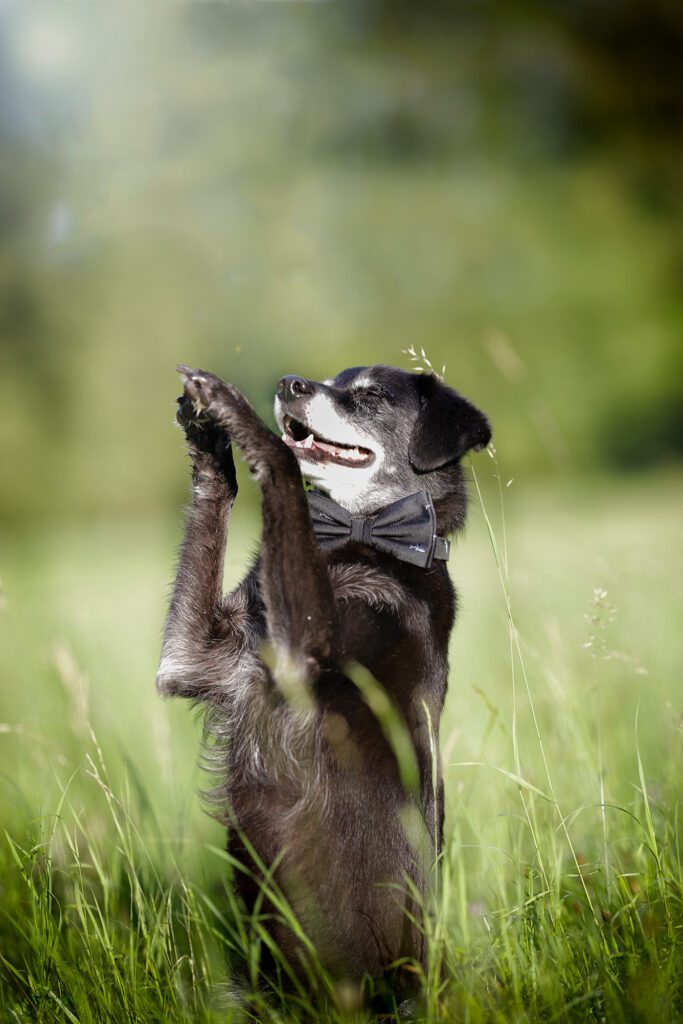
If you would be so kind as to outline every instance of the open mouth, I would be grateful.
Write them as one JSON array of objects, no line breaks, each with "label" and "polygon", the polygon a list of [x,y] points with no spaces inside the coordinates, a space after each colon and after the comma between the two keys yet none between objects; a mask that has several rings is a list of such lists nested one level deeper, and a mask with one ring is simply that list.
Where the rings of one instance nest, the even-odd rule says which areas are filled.
[{"label": "open mouth", "polygon": [[283,442],[293,449],[298,456],[317,462],[330,462],[352,466],[369,465],[374,459],[374,454],[371,450],[357,445],[353,446],[330,441],[319,437],[310,431],[306,426],[289,415],[285,415],[283,421],[284,432],[282,436]]}]

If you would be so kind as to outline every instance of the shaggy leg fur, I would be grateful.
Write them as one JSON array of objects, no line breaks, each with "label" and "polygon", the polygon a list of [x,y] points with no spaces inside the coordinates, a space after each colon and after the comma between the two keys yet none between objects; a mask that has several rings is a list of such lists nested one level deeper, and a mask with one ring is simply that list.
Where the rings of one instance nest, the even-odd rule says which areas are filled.
[{"label": "shaggy leg fur", "polygon": [[178,400],[178,421],[185,429],[192,466],[192,499],[165,628],[157,686],[164,695],[197,697],[213,673],[213,665],[208,663],[207,652],[221,631],[223,643],[229,638],[220,630],[223,572],[229,515],[237,493],[237,483],[229,436],[206,419],[197,416],[190,397],[183,395]]},{"label": "shaggy leg fur", "polygon": [[[186,391],[201,423],[206,423],[210,431],[232,439],[240,448],[253,473],[261,484],[263,497],[263,532],[260,561],[261,592],[265,607],[269,639],[290,665],[314,679],[333,656],[333,640],[335,629],[335,606],[328,572],[311,526],[300,470],[293,454],[262,422],[244,396],[234,387],[211,374],[182,367]],[[215,568],[211,574],[208,600],[215,600]],[[215,490],[211,490],[212,510],[219,511]],[[179,586],[182,590],[189,581],[184,574]]]}]

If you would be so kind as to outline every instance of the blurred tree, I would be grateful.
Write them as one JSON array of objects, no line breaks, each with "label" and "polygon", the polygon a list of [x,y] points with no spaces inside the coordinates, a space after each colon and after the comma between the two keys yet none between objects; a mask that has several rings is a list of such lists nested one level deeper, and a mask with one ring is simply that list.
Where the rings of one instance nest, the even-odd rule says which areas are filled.
[{"label": "blurred tree", "polygon": [[[0,518],[172,509],[185,486],[180,437],[171,430],[176,361],[208,365],[244,386],[267,417],[276,377],[293,369],[324,377],[346,365],[370,361],[400,362],[403,347],[422,343],[455,383],[491,411],[511,472],[595,467],[607,459],[622,466],[641,438],[639,462],[672,456],[680,396],[672,382],[680,348],[681,305],[680,166],[680,7],[657,0],[503,4],[492,0],[452,5],[375,1],[332,5],[7,5],[0,14],[0,346],[0,458],[21,468],[0,504]],[[490,337],[504,337],[527,374],[510,378],[495,358]]]}]

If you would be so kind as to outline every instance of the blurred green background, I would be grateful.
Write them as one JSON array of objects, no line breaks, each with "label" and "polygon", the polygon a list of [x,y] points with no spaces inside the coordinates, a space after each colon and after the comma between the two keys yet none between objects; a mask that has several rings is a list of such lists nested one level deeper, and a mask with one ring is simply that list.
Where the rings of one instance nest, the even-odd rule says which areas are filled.
[{"label": "blurred green background", "polygon": [[[213,370],[239,384],[267,418],[277,378],[288,371],[320,379],[359,362],[411,365],[401,350],[416,345],[492,418],[498,463],[479,455],[476,467],[496,528],[509,544],[510,586],[559,791],[572,807],[598,787],[597,743],[610,765],[612,794],[628,800],[636,773],[633,751],[635,709],[641,703],[641,741],[657,786],[671,785],[681,768],[681,550],[683,422],[683,173],[682,8],[664,0],[570,0],[566,3],[386,3],[5,4],[0,13],[0,455],[1,464],[0,805],[4,819],[22,826],[54,808],[56,790],[83,761],[91,723],[115,766],[132,765],[150,788],[165,833],[189,834],[180,816],[190,813],[196,832],[221,843],[219,830],[198,810],[197,732],[186,707],[159,702],[152,686],[189,468],[173,419],[179,361]],[[457,544],[451,570],[463,593],[446,723],[447,758],[511,765],[509,641],[504,608],[480,506],[474,500],[468,536]],[[233,582],[248,563],[258,538],[258,491],[243,471],[226,567]],[[474,830],[499,813],[502,779],[485,777],[479,790]],[[518,710],[526,769],[540,784],[529,708]],[[450,801],[465,801],[472,779],[449,777]],[[498,475],[504,487],[505,521],[498,505]]]},{"label": "blurred green background", "polygon": [[681,455],[683,391],[681,181],[681,12],[678,3],[607,1],[561,5],[474,3],[458,5],[315,3],[5,5],[1,37],[0,294],[2,462],[12,470],[0,506],[2,521],[169,514],[185,491],[171,430],[176,361],[212,367],[240,384],[267,415],[275,381],[284,371],[322,377],[359,362],[404,363],[401,349],[422,344],[452,382],[489,411],[510,473],[559,474],[649,465]]}]

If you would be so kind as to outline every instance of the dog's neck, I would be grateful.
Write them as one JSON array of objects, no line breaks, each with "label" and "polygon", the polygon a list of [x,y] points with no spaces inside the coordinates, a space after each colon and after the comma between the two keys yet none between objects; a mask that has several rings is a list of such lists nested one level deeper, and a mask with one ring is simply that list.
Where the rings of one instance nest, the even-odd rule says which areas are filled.
[{"label": "dog's neck", "polygon": [[466,491],[463,484],[457,491],[438,498],[432,496],[436,515],[437,531],[440,535],[448,536],[463,529],[465,524],[467,499]]}]

